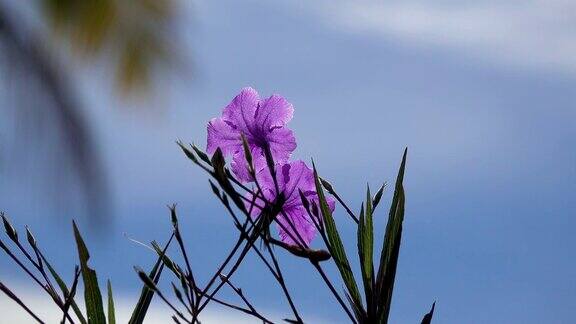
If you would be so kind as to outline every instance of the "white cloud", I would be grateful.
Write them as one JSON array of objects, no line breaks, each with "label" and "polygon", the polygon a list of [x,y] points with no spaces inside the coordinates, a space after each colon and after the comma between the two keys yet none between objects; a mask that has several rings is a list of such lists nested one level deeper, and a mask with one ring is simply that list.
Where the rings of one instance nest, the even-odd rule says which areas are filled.
[{"label": "white cloud", "polygon": [[576,73],[576,0],[526,0],[488,1],[484,0],[462,1],[432,1],[414,0],[410,1],[380,0],[316,0],[314,4],[300,7],[311,10],[330,26],[354,32],[370,33],[416,45],[436,46],[459,51],[474,58],[487,59],[491,62],[519,67],[559,72]]}]

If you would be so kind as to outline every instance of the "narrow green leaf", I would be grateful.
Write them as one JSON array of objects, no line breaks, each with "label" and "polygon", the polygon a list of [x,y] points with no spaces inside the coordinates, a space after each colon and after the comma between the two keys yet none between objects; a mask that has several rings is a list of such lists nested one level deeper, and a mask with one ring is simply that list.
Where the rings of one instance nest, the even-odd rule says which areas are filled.
[{"label": "narrow green leaf", "polygon": [[182,292],[178,289],[174,283],[175,282],[171,282],[171,283],[173,290],[174,293],[178,300],[183,304],[185,304],[183,297],[183,296]]},{"label": "narrow green leaf", "polygon": [[115,316],[115,312],[113,296],[112,287],[110,280],[109,279],[107,283],[108,297],[108,324],[114,324],[116,323]]},{"label": "narrow green leaf", "polygon": [[153,279],[149,276],[140,268],[135,266],[134,268],[137,273],[139,277],[143,282],[146,286],[147,288],[155,292],[158,291],[156,284]]},{"label": "narrow green leaf", "polygon": [[431,323],[435,308],[435,302],[434,302],[429,313],[425,314],[421,322],[421,324],[431,324]]},{"label": "narrow green leaf", "polygon": [[[44,263],[47,267],[52,276],[55,280],[62,292],[64,297],[70,295],[70,292],[65,283],[45,257],[41,253],[40,255]],[[82,324],[88,324],[82,312],[75,301],[72,298],[71,302],[71,306],[74,312]]]},{"label": "narrow green leaf", "polygon": [[[360,262],[364,287],[368,314],[373,316],[375,313],[373,307],[374,301],[373,290],[374,283],[373,274],[374,270],[373,263],[373,216],[372,199],[369,186],[368,186],[366,197],[366,206],[365,215],[359,220],[358,235],[359,245],[362,249],[360,256]],[[362,207],[362,214],[364,211]]]},{"label": "narrow green leaf", "polygon": [[181,272],[178,268],[177,264],[165,253],[163,251],[157,242],[153,241],[151,244],[153,248],[156,252],[159,257],[161,257],[164,264],[167,268],[173,272],[176,276],[180,278],[181,274]]},{"label": "narrow green leaf", "polygon": [[357,305],[357,303],[353,301],[353,300],[349,293],[345,291],[345,296],[352,308],[352,310],[356,318],[358,323],[368,323],[366,312],[364,310],[361,305]]},{"label": "narrow green leaf", "polygon": [[101,293],[99,287],[96,272],[88,266],[88,261],[90,257],[88,250],[74,221],[73,224],[74,231],[78,252],[84,287],[84,294],[88,320],[90,324],[106,324],[106,319],[103,306]]},{"label": "narrow green leaf", "polygon": [[[150,304],[154,295],[154,291],[148,288],[148,287],[145,283],[142,288],[140,296],[129,321],[129,324],[142,324],[144,320]],[[168,248],[175,234],[172,235],[159,256],[155,264],[147,277],[153,278],[155,284],[157,284],[160,278],[164,265],[162,261],[166,251]]]},{"label": "narrow green leaf", "polygon": [[330,246],[328,246],[329,251],[333,258],[353,302],[352,308],[363,309],[362,302],[355,278],[351,268],[339,234],[331,212],[325,197],[321,182],[316,169],[315,165],[313,165],[315,182],[320,208]]},{"label": "narrow green leaf", "polygon": [[395,189],[389,214],[382,251],[381,252],[380,263],[376,283],[376,299],[378,323],[387,324],[389,314],[399,253],[404,215],[404,209],[405,199],[403,186],[403,182],[407,152],[407,148],[404,152],[396,181]]},{"label": "narrow green leaf", "polygon": [[386,182],[384,183],[383,183],[375,195],[373,199],[373,210],[375,210],[381,200],[384,190],[386,186]]},{"label": "narrow green leaf", "polygon": [[365,214],[364,207],[364,203],[362,203],[359,216],[359,221],[357,231],[357,241],[358,253],[362,276],[366,298],[367,305],[369,305],[368,300],[368,291],[370,291],[370,282],[366,280],[367,276],[365,269],[366,243],[364,238],[366,230]]}]

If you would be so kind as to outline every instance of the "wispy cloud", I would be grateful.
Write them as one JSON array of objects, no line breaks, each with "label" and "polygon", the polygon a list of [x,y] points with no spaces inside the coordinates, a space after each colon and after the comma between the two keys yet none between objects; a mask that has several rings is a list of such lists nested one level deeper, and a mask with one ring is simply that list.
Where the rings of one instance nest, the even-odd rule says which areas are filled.
[{"label": "wispy cloud", "polygon": [[571,0],[513,0],[503,1],[483,0],[461,1],[429,1],[413,0],[409,1],[353,0],[319,0],[298,8],[311,10],[330,26],[351,32],[368,33],[417,45],[434,46],[456,50],[471,57],[509,66],[558,72],[576,73],[576,2]]}]

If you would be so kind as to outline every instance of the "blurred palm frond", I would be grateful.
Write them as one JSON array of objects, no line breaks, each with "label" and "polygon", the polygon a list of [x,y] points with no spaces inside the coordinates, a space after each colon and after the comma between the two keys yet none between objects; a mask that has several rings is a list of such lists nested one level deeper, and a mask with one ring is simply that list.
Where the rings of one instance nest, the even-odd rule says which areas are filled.
[{"label": "blurred palm frond", "polygon": [[[61,195],[60,200],[67,199],[71,181],[79,185],[91,219],[102,219],[109,201],[104,168],[97,149],[97,142],[91,130],[90,120],[83,113],[85,105],[71,79],[71,73],[78,72],[65,63],[72,56],[80,57],[85,64],[101,58],[114,72],[117,88],[122,95],[149,89],[157,67],[172,60],[169,30],[174,5],[172,0],[40,0],[37,12],[42,21],[39,28],[25,18],[12,1],[0,1],[0,46],[3,50],[0,56],[0,67],[3,71],[3,82],[0,94],[5,102],[0,109],[7,116],[14,115],[13,139],[12,146],[20,150],[19,159],[27,161],[42,161],[45,165],[51,160],[52,169],[43,167],[44,172],[57,175],[52,183],[46,184],[48,193]],[[49,152],[31,150],[30,147],[43,147],[50,146]],[[53,48],[53,40],[60,41]]]},{"label": "blurred palm frond", "polygon": [[42,0],[48,22],[57,35],[69,41],[75,51],[87,57],[91,57],[108,50],[112,52],[113,58],[111,63],[116,67],[116,80],[120,89],[124,92],[129,92],[148,85],[151,77],[151,71],[155,66],[169,61],[173,53],[170,49],[169,38],[167,28],[172,18],[174,5],[171,0],[94,0],[88,1],[66,0]]}]

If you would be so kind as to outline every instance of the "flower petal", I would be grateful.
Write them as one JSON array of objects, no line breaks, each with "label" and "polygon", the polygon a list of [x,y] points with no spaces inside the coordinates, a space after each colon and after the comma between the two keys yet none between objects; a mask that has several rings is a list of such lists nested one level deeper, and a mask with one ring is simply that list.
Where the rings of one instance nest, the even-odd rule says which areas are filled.
[{"label": "flower petal", "polygon": [[240,133],[232,128],[230,125],[220,118],[214,118],[208,123],[207,130],[208,135],[207,138],[207,153],[213,154],[219,146],[225,156],[232,154],[241,148],[241,142]]},{"label": "flower petal", "polygon": [[[299,243],[301,237],[307,247],[315,236],[317,229],[309,218],[305,209],[301,206],[296,208],[291,208],[284,210],[284,215],[278,215],[277,220],[282,226],[278,225],[280,239],[284,242],[291,245],[297,245],[293,238],[295,238]],[[292,223],[293,227],[287,222],[289,221]],[[285,216],[289,216],[287,220]]]},{"label": "flower petal", "polygon": [[296,140],[291,129],[284,127],[279,128],[275,128],[266,135],[266,139],[270,146],[270,149],[275,162],[278,163],[282,163],[287,162],[291,154],[297,147]]},{"label": "flower petal", "polygon": [[240,93],[233,99],[231,103],[226,106],[223,112],[223,119],[236,127],[239,132],[242,132],[249,136],[253,128],[254,130],[256,109],[260,100],[257,91],[252,88],[248,87],[242,89]]},{"label": "flower petal", "polygon": [[290,163],[288,172],[282,172],[285,174],[282,180],[284,184],[283,188],[286,199],[286,205],[291,206],[296,204],[297,205],[301,204],[301,201],[298,190],[305,192],[315,192],[314,190],[315,186],[313,172],[303,161],[299,160]]},{"label": "flower petal", "polygon": [[273,95],[262,101],[256,112],[256,124],[264,130],[269,130],[275,127],[285,126],[292,118],[294,109],[292,105],[284,98],[278,95]]},{"label": "flower petal", "polygon": [[[248,170],[248,165],[243,147],[233,155],[233,159],[231,163],[231,168],[233,172],[241,182],[250,182],[254,180],[251,176]],[[258,147],[252,145],[251,152],[253,160],[253,165],[257,174],[260,172],[266,167],[266,162],[262,150]]]}]

